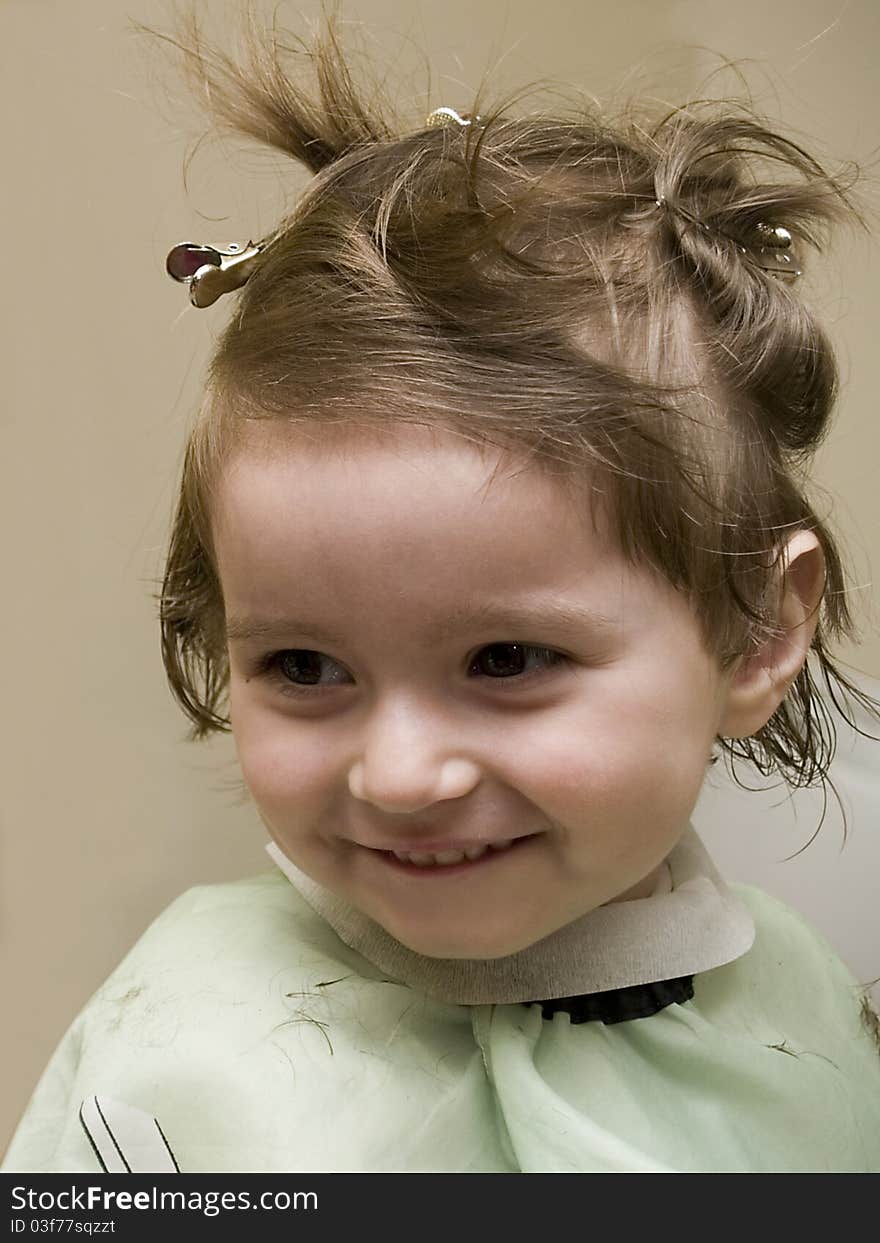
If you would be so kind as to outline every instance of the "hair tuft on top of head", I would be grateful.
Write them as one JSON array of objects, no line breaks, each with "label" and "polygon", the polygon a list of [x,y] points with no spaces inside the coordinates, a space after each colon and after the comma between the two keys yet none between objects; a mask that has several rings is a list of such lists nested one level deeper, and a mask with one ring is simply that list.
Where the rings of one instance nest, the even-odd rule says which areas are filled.
[{"label": "hair tuft on top of head", "polygon": [[[197,3],[176,9],[175,33],[161,32],[135,22],[135,29],[165,43],[176,51],[183,74],[209,117],[222,128],[283,152],[316,174],[350,150],[391,139],[397,122],[392,105],[378,83],[372,86],[370,101],[356,83],[349,59],[342,47],[338,19],[332,14],[313,35],[313,42],[280,30],[275,21],[268,23],[253,0],[245,0],[237,9],[240,48],[238,56],[207,40]],[[301,80],[310,73],[316,78],[311,89]]]}]

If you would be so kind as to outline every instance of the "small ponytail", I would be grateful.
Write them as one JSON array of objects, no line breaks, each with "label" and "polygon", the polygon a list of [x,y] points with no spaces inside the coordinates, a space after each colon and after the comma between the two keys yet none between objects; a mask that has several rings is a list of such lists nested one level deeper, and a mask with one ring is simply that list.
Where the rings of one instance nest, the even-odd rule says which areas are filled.
[{"label": "small ponytail", "polygon": [[812,453],[824,438],[837,391],[837,372],[832,348],[824,331],[805,307],[798,284],[766,269],[759,257],[764,236],[777,229],[792,235],[791,275],[801,275],[808,248],[822,250],[830,224],[843,221],[864,223],[848,195],[857,173],[851,168],[835,178],[796,143],[768,129],[755,116],[726,112],[704,118],[693,103],[666,116],[651,134],[661,150],[654,181],[671,244],[666,251],[696,291],[702,313],[714,323],[710,352],[717,372],[731,392],[747,395],[769,426],[781,451],[797,455]]},{"label": "small ponytail", "polygon": [[[242,28],[243,55],[238,58],[205,41],[196,7],[191,7],[179,16],[175,36],[136,24],[134,29],[161,40],[178,51],[184,75],[212,118],[224,128],[288,155],[316,174],[351,150],[391,139],[394,123],[387,116],[390,106],[377,87],[368,102],[355,81],[339,43],[335,21],[329,20],[311,42],[292,36],[293,45],[282,44],[274,31],[263,28],[252,0],[244,0]],[[315,92],[301,84],[303,62],[313,67],[318,84]],[[378,106],[381,97],[386,111]]]}]

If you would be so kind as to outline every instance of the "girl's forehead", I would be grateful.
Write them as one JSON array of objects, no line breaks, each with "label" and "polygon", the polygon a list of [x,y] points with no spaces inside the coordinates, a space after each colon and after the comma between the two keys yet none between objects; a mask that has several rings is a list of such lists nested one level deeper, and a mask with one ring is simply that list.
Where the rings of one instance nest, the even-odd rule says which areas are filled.
[{"label": "girl's forehead", "polygon": [[588,500],[579,510],[563,482],[529,461],[431,429],[404,427],[391,436],[350,436],[288,435],[239,449],[222,479],[215,516],[215,549],[225,597],[235,612],[257,607],[265,614],[281,613],[292,596],[346,613],[366,598],[401,602],[441,611],[461,600],[523,602],[580,599],[612,615],[637,614],[664,608],[682,611],[669,585],[626,563],[599,524],[590,519]]},{"label": "girl's forehead", "polygon": [[530,616],[589,614],[615,630],[633,632],[650,624],[661,634],[696,637],[686,601],[671,585],[649,570],[629,564],[601,528],[576,507],[563,483],[532,464],[429,429],[407,427],[391,438],[371,436],[331,441],[286,436],[284,445],[263,443],[256,453],[244,449],[230,462],[220,490],[220,519],[215,528],[215,551],[228,616],[263,620],[308,615],[326,625],[340,617],[392,644],[398,636],[432,634],[431,626],[449,624],[463,607],[472,615]]},{"label": "girl's forehead", "polygon": [[360,463],[385,457],[415,464],[423,461],[466,457],[492,468],[503,461],[511,467],[526,465],[526,453],[489,444],[471,436],[463,429],[396,420],[392,422],[365,419],[345,421],[288,421],[281,419],[252,419],[240,424],[227,460],[233,470],[245,462],[308,468],[320,463],[356,469]]},{"label": "girl's forehead", "polygon": [[439,529],[445,523],[476,522],[489,527],[495,521],[512,530],[527,518],[527,529],[535,536],[572,538],[576,532],[588,532],[605,546],[610,544],[610,530],[599,497],[586,477],[575,486],[567,475],[520,450],[478,442],[452,430],[412,423],[388,426],[266,424],[249,427],[227,459],[217,492],[215,527],[222,527],[227,516],[238,526],[249,513],[254,519],[284,521],[285,517],[319,516],[325,527],[356,518],[359,529],[386,516],[400,526],[427,518]]}]

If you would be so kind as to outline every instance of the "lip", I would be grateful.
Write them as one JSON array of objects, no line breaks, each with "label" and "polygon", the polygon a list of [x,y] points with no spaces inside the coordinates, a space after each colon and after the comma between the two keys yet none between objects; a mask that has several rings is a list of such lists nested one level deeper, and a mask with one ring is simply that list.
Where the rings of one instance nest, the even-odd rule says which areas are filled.
[{"label": "lip", "polygon": [[528,843],[542,835],[540,833],[522,835],[511,840],[511,846],[501,850],[488,849],[475,860],[465,859],[456,864],[422,866],[399,859],[391,850],[371,851],[376,856],[380,866],[386,867],[392,871],[412,877],[453,877],[472,872],[478,872],[497,864],[509,855],[519,855],[521,850],[528,850]]},{"label": "lip", "polygon": [[404,841],[399,840],[380,845],[368,845],[364,843],[356,843],[368,849],[383,853],[391,852],[436,854],[454,851],[463,851],[477,847],[497,845],[502,842],[514,842],[537,835],[535,832],[504,837],[499,835],[493,838],[478,837],[466,839],[411,839]]}]

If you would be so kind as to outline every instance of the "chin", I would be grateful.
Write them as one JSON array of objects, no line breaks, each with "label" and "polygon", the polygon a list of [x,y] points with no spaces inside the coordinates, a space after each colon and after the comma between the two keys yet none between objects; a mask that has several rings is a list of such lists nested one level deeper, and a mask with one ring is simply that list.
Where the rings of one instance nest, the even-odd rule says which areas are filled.
[{"label": "chin", "polygon": [[486,935],[475,935],[471,940],[459,936],[451,937],[447,934],[431,937],[417,934],[404,936],[392,929],[385,930],[414,952],[425,957],[448,960],[492,960],[506,957],[524,950],[542,938],[534,937],[523,941],[522,936],[516,937],[512,934],[487,940]]}]

